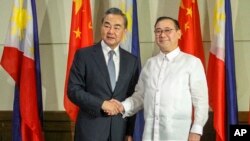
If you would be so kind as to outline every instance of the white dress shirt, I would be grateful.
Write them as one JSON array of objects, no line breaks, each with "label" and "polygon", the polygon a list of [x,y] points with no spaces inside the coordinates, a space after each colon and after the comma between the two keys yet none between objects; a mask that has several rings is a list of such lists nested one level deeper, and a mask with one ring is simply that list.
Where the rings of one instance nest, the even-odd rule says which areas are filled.
[{"label": "white dress shirt", "polygon": [[[143,141],[187,141],[189,133],[190,132],[201,134],[204,126],[208,118],[208,95],[207,84],[203,66],[199,59],[191,55],[181,52],[179,48],[178,48],[167,54],[163,54],[161,51],[158,55],[151,58],[147,61],[143,68],[138,82],[136,86],[134,94],[122,103],[125,110],[124,117],[133,115],[144,107],[144,117],[145,121],[143,137]],[[192,123],[192,104],[194,108],[194,119]]]},{"label": "white dress shirt", "polygon": [[[120,58],[119,45],[114,49],[114,53],[115,52],[113,56],[113,60],[115,65],[116,79],[117,82],[119,73],[120,65]],[[104,41],[101,41],[102,48],[104,55],[106,63],[106,65],[108,65],[109,53],[109,51],[113,50],[109,47],[108,46]]]}]

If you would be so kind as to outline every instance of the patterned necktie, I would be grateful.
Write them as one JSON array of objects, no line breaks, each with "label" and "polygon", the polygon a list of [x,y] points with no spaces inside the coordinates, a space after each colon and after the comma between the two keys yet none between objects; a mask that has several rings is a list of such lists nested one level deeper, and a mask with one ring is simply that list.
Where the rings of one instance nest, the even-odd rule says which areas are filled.
[{"label": "patterned necktie", "polygon": [[109,57],[108,64],[108,68],[110,79],[111,84],[112,88],[112,90],[113,92],[116,84],[116,80],[115,65],[113,59],[113,55],[116,53],[112,50],[110,51],[109,52]]}]

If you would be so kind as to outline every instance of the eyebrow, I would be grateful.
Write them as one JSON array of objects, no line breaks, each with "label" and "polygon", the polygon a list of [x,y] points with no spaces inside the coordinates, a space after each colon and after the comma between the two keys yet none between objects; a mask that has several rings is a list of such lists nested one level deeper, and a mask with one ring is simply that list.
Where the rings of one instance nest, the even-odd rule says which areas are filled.
[{"label": "eyebrow", "polygon": [[155,30],[160,29],[175,29],[170,27],[159,28],[159,27],[154,29],[157,29]]},{"label": "eyebrow", "polygon": [[[116,24],[112,26],[116,27],[122,27],[122,25],[120,24]],[[110,22],[106,21],[103,23],[106,24],[111,25]]]},{"label": "eyebrow", "polygon": [[117,27],[121,27],[123,25],[119,24],[116,24],[113,26]]}]

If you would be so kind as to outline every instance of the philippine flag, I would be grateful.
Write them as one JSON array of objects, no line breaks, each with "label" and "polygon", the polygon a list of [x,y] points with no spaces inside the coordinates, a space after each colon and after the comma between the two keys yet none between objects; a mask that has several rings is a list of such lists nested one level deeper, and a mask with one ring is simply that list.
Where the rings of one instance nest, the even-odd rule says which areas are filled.
[{"label": "philippine flag", "polygon": [[13,10],[8,31],[1,61],[1,65],[14,80],[16,85],[15,90],[14,102],[13,111],[13,118],[12,123],[13,127],[12,140],[15,141],[40,141],[44,140],[42,132],[42,124],[41,124],[43,112],[42,111],[41,78],[40,71],[39,46],[37,27],[37,20],[36,13],[35,0],[15,0],[14,3]]}]

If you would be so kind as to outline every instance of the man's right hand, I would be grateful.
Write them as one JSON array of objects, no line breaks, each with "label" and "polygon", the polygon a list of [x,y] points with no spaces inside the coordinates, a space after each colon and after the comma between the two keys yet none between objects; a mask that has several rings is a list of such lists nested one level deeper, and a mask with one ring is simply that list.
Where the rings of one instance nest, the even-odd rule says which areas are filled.
[{"label": "man's right hand", "polygon": [[115,99],[111,99],[110,101],[116,103],[118,106],[119,113],[123,113],[125,110],[121,102]]},{"label": "man's right hand", "polygon": [[120,113],[121,106],[120,108],[121,104],[119,101],[112,99],[111,100],[107,101],[109,100],[105,100],[102,105],[102,107],[101,107],[103,111],[109,115],[116,115]]}]

